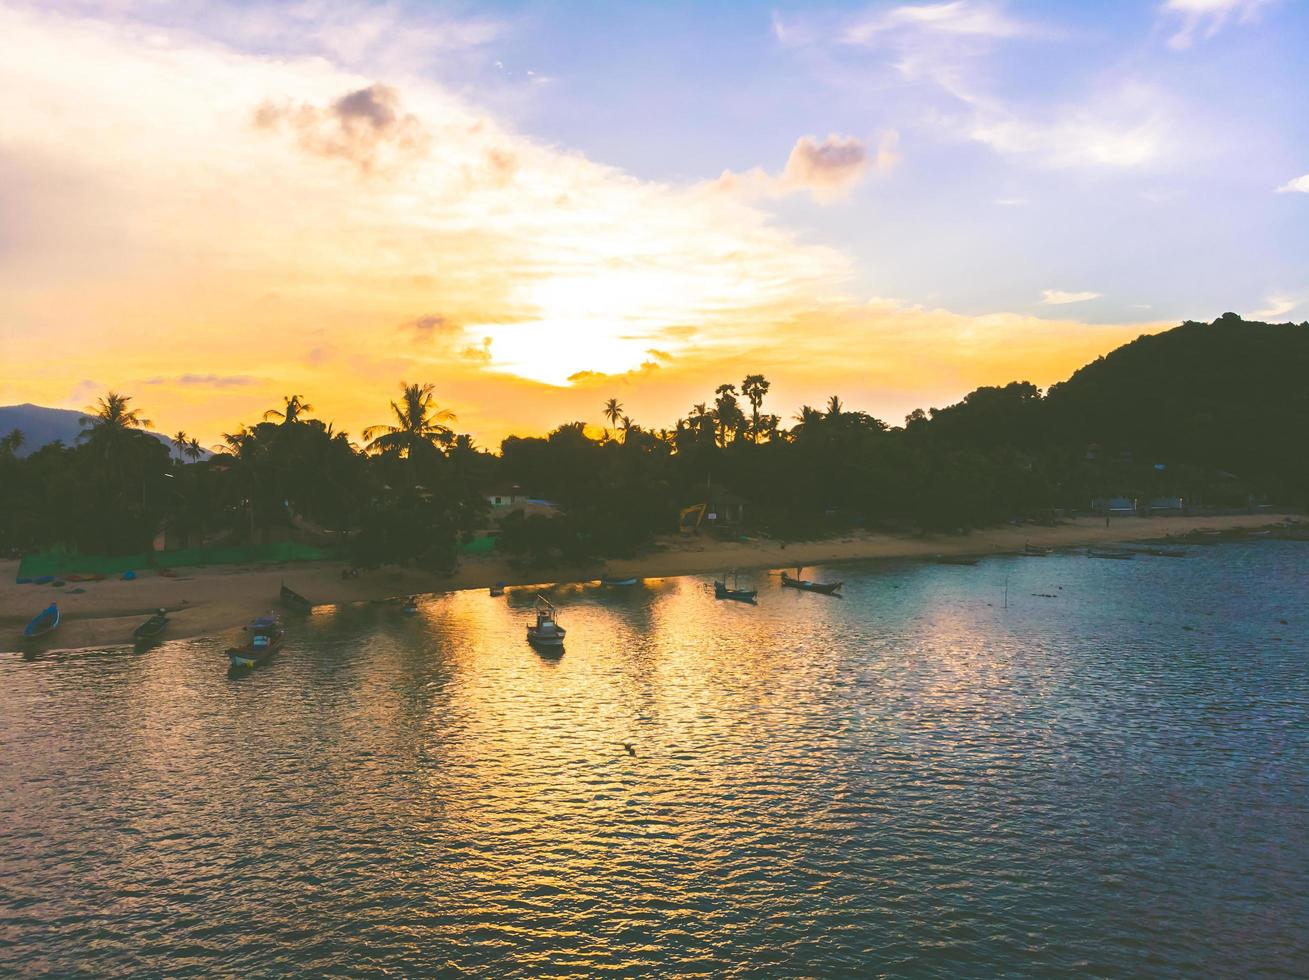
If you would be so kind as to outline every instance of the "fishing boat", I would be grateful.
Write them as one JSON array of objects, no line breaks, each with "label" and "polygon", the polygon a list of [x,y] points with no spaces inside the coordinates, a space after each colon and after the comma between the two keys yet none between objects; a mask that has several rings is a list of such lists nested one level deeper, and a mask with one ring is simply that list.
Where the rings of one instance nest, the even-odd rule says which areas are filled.
[{"label": "fishing boat", "polygon": [[567,631],[558,624],[558,613],[556,607],[545,597],[538,595],[534,612],[534,621],[529,622],[526,631],[527,641],[535,647],[554,649],[562,649]]},{"label": "fishing boat", "polygon": [[133,635],[134,644],[139,647],[145,646],[157,639],[163,632],[169,622],[165,608],[160,608],[148,619],[135,628]]},{"label": "fishing boat", "polygon": [[1188,552],[1181,549],[1145,548],[1141,549],[1135,549],[1136,553],[1154,557],[1181,558],[1188,557]]},{"label": "fishing boat", "polygon": [[25,640],[34,640],[45,636],[51,633],[60,625],[61,616],[56,603],[52,603],[31,620],[24,629],[23,636]]},{"label": "fishing boat", "polygon": [[784,571],[781,577],[783,587],[790,588],[832,596],[839,594],[844,582],[821,583],[793,577]]},{"label": "fishing boat", "polygon": [[725,599],[751,603],[755,603],[757,598],[757,590],[740,589],[737,573],[732,571],[732,586],[728,587],[725,574],[724,580],[714,580],[715,599]]},{"label": "fishing boat", "polygon": [[232,669],[247,669],[267,663],[282,647],[285,637],[285,631],[276,617],[270,616],[256,619],[244,629],[251,635],[249,640],[244,646],[231,648],[227,651]]},{"label": "fishing boat", "polygon": [[413,615],[417,614],[419,610],[418,599],[418,595],[410,595],[404,601],[402,609],[403,614],[408,615]]},{"label": "fishing boat", "polygon": [[1035,546],[1025,543],[1024,548],[1021,554],[1030,557],[1047,557],[1051,555],[1052,549],[1050,548]]},{"label": "fishing boat", "polygon": [[637,585],[640,580],[636,577],[613,578],[605,576],[600,579],[601,585],[612,587],[629,587]]},{"label": "fishing boat", "polygon": [[935,560],[936,564],[946,565],[969,566],[975,566],[980,562],[978,558],[962,556],[938,556]]},{"label": "fishing boat", "polygon": [[498,581],[491,586],[489,591],[490,597],[500,597],[505,595],[506,584],[502,581]]},{"label": "fishing boat", "polygon": [[282,605],[296,612],[307,613],[312,610],[312,603],[306,598],[291,589],[283,583],[280,588],[280,598]]},{"label": "fishing boat", "polygon": [[1135,558],[1135,553],[1131,551],[1122,549],[1100,549],[1090,548],[1087,553],[1089,557],[1095,558],[1115,560],[1131,560]]}]

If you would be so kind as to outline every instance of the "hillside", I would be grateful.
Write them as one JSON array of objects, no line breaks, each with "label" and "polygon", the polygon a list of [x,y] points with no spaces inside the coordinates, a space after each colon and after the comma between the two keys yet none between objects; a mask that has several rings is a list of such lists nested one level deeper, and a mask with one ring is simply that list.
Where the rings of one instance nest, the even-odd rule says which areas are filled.
[{"label": "hillside", "polygon": [[[23,443],[16,455],[23,457],[55,441],[61,441],[67,445],[75,445],[81,429],[80,420],[87,417],[85,413],[72,410],[51,408],[29,404],[11,406],[0,406],[0,437],[18,428],[23,434]],[[175,458],[185,459],[173,449],[170,437],[155,432],[149,432],[168,448]]]}]

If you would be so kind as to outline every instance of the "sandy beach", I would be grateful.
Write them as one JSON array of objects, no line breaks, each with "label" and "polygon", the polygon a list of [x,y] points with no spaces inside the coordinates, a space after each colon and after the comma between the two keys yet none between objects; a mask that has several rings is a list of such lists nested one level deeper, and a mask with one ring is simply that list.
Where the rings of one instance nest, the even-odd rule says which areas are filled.
[{"label": "sandy beach", "polygon": [[500,580],[515,585],[586,581],[602,574],[651,578],[714,573],[729,569],[789,568],[868,558],[934,558],[938,556],[981,556],[1018,551],[1026,545],[1060,548],[1180,537],[1201,528],[1233,532],[1276,525],[1293,515],[1266,513],[1219,517],[1121,518],[1106,527],[1103,519],[1080,518],[1052,527],[1028,526],[984,529],[960,536],[859,533],[818,541],[783,543],[771,540],[720,541],[709,538],[666,538],[644,557],[588,567],[519,571],[498,559],[465,559],[454,576],[441,577],[413,569],[385,568],[343,580],[339,561],[177,570],[172,578],[145,571],[132,581],[110,580],[68,584],[61,588],[15,583],[18,562],[0,562],[0,650],[16,651],[22,647],[21,630],[28,620],[51,601],[57,601],[64,620],[49,648],[119,647],[129,645],[132,629],[158,607],[170,610],[169,639],[226,633],[275,607],[282,582],[321,605],[384,600],[399,596],[484,588]]}]

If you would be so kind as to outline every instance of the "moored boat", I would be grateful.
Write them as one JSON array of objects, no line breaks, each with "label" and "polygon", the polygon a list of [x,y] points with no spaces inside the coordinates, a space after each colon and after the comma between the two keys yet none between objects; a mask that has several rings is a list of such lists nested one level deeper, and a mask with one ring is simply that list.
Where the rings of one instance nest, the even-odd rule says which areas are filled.
[{"label": "moored boat", "polygon": [[249,641],[243,646],[229,648],[227,652],[232,669],[247,669],[267,663],[282,647],[285,637],[285,632],[275,615],[256,619],[244,629],[251,635]]},{"label": "moored boat", "polygon": [[1135,558],[1135,553],[1131,551],[1122,549],[1103,549],[1089,548],[1087,553],[1088,557],[1115,560],[1130,560]]},{"label": "moored boat", "polygon": [[938,556],[935,560],[936,564],[946,565],[969,566],[975,566],[979,563],[979,559],[974,557],[960,556]]},{"label": "moored boat", "polygon": [[147,645],[157,639],[162,634],[169,621],[165,608],[160,608],[148,619],[136,627],[133,633],[134,644],[139,647]]},{"label": "moored boat", "polygon": [[23,636],[25,640],[34,640],[50,634],[60,625],[61,615],[56,603],[52,603],[31,620],[24,629]]},{"label": "moored boat", "polygon": [[601,585],[613,587],[629,587],[637,585],[640,580],[636,577],[612,578],[604,575],[600,580]]},{"label": "moored boat", "polygon": [[506,583],[499,581],[490,586],[489,593],[491,597],[500,597],[505,595]]},{"label": "moored boat", "polygon": [[844,582],[823,583],[811,581],[793,577],[784,571],[781,577],[783,587],[790,588],[832,596],[838,595]]},{"label": "moored boat", "polygon": [[726,574],[723,580],[714,580],[715,599],[733,600],[750,603],[755,603],[757,598],[757,590],[740,589],[737,573],[733,570],[731,587],[726,583]]},{"label": "moored boat", "polygon": [[417,614],[419,610],[418,599],[418,595],[410,595],[404,601],[402,609],[403,614],[408,615],[413,615]]},{"label": "moored boat", "polygon": [[534,612],[534,621],[529,622],[526,631],[527,641],[535,647],[551,649],[562,649],[567,631],[558,622],[558,612],[555,606],[545,597],[538,595]]},{"label": "moored boat", "polygon": [[282,584],[280,588],[280,600],[283,605],[297,612],[307,613],[312,610],[312,604],[308,599]]},{"label": "moored boat", "polygon": [[1030,557],[1048,557],[1053,553],[1051,548],[1035,546],[1025,543],[1024,548],[1021,554]]}]

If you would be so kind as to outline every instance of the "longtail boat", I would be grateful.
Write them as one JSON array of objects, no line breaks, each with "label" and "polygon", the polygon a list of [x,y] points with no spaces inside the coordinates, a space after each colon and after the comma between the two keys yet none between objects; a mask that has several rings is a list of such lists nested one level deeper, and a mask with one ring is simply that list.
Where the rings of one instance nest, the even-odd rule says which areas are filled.
[{"label": "longtail boat", "polygon": [[40,638],[50,634],[60,625],[61,616],[56,603],[51,603],[47,608],[43,610],[28,623],[24,630],[23,636],[26,641]]},{"label": "longtail boat", "polygon": [[283,583],[280,588],[280,600],[283,605],[297,612],[307,613],[312,610],[312,603],[306,598],[291,589]]},{"label": "longtail boat", "polygon": [[784,571],[781,578],[783,587],[790,588],[832,596],[838,595],[844,582],[821,583],[793,577]]},{"label": "longtail boat", "polygon": [[273,615],[256,619],[244,629],[251,635],[249,641],[241,647],[232,647],[227,650],[231,668],[235,670],[252,668],[267,663],[282,647],[285,637],[285,632],[280,623]]},{"label": "longtail boat", "polygon": [[160,608],[148,619],[135,628],[133,635],[134,644],[139,647],[145,646],[157,639],[162,634],[169,621],[165,608]]},{"label": "longtail boat", "polygon": [[726,582],[726,574],[723,580],[714,580],[715,599],[733,600],[755,604],[757,597],[757,590],[740,589],[737,573],[732,571],[732,585],[730,589]]}]

